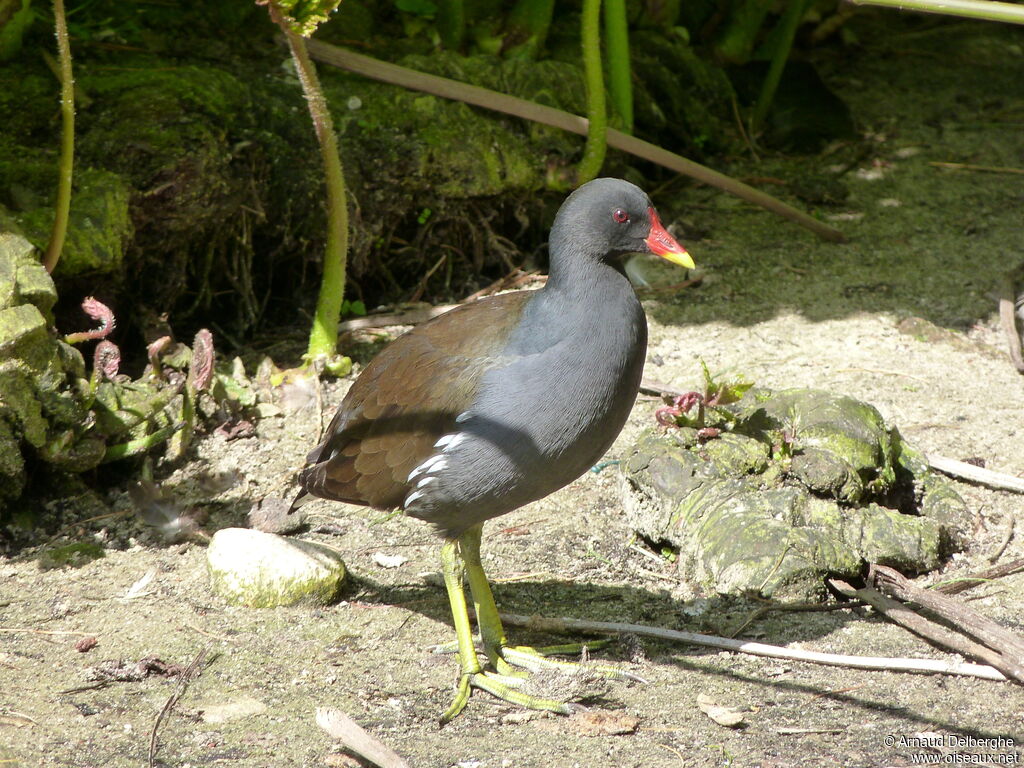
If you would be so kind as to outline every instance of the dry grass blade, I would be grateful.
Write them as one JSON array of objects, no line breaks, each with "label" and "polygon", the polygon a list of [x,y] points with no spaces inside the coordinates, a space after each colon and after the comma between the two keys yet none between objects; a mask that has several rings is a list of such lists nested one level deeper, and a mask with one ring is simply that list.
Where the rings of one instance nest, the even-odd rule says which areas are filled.
[{"label": "dry grass blade", "polygon": [[317,708],[316,713],[316,723],[332,737],[341,740],[345,747],[362,758],[382,768],[410,768],[410,763],[366,731],[349,716],[340,710],[331,708]]},{"label": "dry grass blade", "polygon": [[151,732],[148,756],[148,768],[154,768],[157,748],[157,736],[160,725],[169,714],[178,701],[184,694],[190,682],[198,673],[203,664],[212,645],[212,642],[200,650],[192,661],[181,674],[176,688],[163,707],[157,717]]}]

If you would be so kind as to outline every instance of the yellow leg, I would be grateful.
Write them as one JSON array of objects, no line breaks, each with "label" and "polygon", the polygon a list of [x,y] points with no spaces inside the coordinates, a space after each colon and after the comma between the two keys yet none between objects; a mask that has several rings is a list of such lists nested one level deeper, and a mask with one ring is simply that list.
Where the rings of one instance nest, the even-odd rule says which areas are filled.
[{"label": "yellow leg", "polygon": [[[453,702],[440,720],[445,723],[457,716],[468,703],[471,687],[480,688],[503,700],[528,708],[568,714],[580,707],[560,701],[533,696],[515,689],[525,682],[524,673],[515,671],[512,665],[533,671],[553,669],[569,673],[577,672],[581,667],[577,663],[548,659],[530,647],[509,647],[494,599],[480,559],[481,524],[466,531],[459,539],[447,541],[442,549],[443,572],[455,625],[457,653],[460,665],[460,679]],[[474,645],[464,588],[464,579],[468,580],[474,604],[482,644],[492,671],[483,670]],[[632,675],[608,666],[587,665],[589,671],[611,678],[641,680]]]},{"label": "yellow leg", "polygon": [[468,702],[471,676],[482,672],[473,642],[473,638],[463,586],[465,568],[459,552],[458,540],[449,540],[443,545],[441,554],[444,580],[453,617],[457,641],[457,651],[461,672],[456,694],[451,705],[441,718],[442,723],[448,722],[459,714]]},{"label": "yellow leg", "polygon": [[[544,669],[559,670],[570,674],[579,670],[580,664],[576,662],[547,658],[547,653],[581,653],[583,645],[564,646],[547,649],[537,649],[527,646],[509,646],[489,584],[482,566],[480,551],[482,524],[469,529],[461,538],[460,545],[466,572],[474,602],[481,641],[489,661],[499,673],[506,675],[517,675],[510,665],[533,671]],[[643,682],[642,678],[607,665],[588,664],[588,671],[613,679],[626,679]],[[603,645],[608,641],[597,641],[587,646],[592,649]]]}]

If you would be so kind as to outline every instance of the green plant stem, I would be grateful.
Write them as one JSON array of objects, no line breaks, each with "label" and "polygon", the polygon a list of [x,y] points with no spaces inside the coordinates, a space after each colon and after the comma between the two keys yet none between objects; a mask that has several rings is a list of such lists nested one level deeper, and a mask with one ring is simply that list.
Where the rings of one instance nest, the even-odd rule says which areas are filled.
[{"label": "green plant stem", "polygon": [[603,164],[607,147],[607,118],[600,46],[600,14],[601,0],[583,0],[581,19],[581,42],[586,84],[588,125],[585,149],[577,170],[577,184],[584,184],[597,176]]},{"label": "green plant stem", "polygon": [[70,208],[74,155],[75,112],[74,107],[74,86],[71,55],[63,0],[54,0],[55,27],[60,65],[62,133],[59,167],[59,177],[54,220],[50,238],[44,258],[43,265],[48,272],[52,273],[58,263],[66,237]]},{"label": "green plant stem", "polygon": [[986,0],[851,0],[856,5],[868,5],[889,7],[907,11],[914,11],[1019,24],[1024,24],[1024,6],[1011,3]]},{"label": "green plant stem", "polygon": [[272,1],[269,6],[271,17],[283,31],[293,58],[305,96],[320,148],[325,170],[327,193],[327,219],[328,229],[324,255],[320,290],[306,355],[309,361],[324,357],[329,358],[336,354],[338,326],[344,294],[348,240],[348,219],[344,176],[332,120],[312,62],[309,56],[304,39],[290,28]]},{"label": "green plant stem", "polygon": [[604,9],[606,52],[608,68],[610,97],[615,110],[622,121],[624,132],[631,134],[633,130],[633,103],[630,54],[627,17],[625,0],[604,0]]},{"label": "green plant stem", "polygon": [[439,0],[437,20],[438,31],[445,49],[458,51],[462,46],[465,33],[465,10],[463,0]]},{"label": "green plant stem", "polygon": [[108,446],[100,463],[107,463],[138,455],[147,451],[171,437],[183,425],[175,424],[166,426],[140,438],[131,440],[125,443]]},{"label": "green plant stem", "polygon": [[506,19],[505,31],[506,37],[511,43],[508,47],[509,53],[535,57],[544,46],[551,24],[554,7],[554,0],[517,0]]},{"label": "green plant stem", "polygon": [[[587,120],[577,115],[476,86],[410,69],[352,52],[327,43],[311,40],[308,44],[311,55],[320,61],[372,79],[493,110],[574,133],[587,135]],[[748,185],[660,147],[613,129],[607,129],[607,141],[610,146],[710,185],[795,222],[831,242],[842,242],[846,239],[842,232]]]},{"label": "green plant stem", "polygon": [[774,4],[774,0],[740,0],[731,6],[726,27],[715,46],[716,55],[722,60],[731,63],[745,63],[750,59],[751,53],[765,17]]},{"label": "green plant stem", "polygon": [[761,128],[770,108],[788,58],[794,37],[800,22],[804,15],[809,0],[789,0],[782,18],[779,23],[780,35],[776,42],[769,70],[764,79],[752,119],[752,126],[755,132]]}]

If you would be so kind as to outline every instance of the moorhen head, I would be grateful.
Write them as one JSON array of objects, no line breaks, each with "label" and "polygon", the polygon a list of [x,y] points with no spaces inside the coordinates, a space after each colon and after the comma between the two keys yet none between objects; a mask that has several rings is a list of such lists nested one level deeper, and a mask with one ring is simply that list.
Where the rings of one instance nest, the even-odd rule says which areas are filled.
[{"label": "moorhen head", "polygon": [[[556,216],[550,235],[550,275],[544,289],[496,295],[455,309],[411,330],[386,347],[356,379],[299,478],[303,491],[292,506],[317,497],[387,509],[402,508],[406,514],[430,522],[445,539],[441,560],[456,628],[462,674],[454,702],[441,720],[453,719],[467,703],[471,685],[525,707],[570,712],[565,702],[530,696],[514,689],[521,676],[510,665],[532,668],[565,666],[525,649],[508,647],[478,552],[483,522],[550,494],[585,473],[610,446],[626,421],[639,387],[646,350],[646,318],[622,268],[624,254],[653,253],[692,269],[691,258],[662,226],[646,193],[626,181],[605,178],[591,181],[570,194]],[[489,670],[480,663],[473,643],[463,586],[468,577]],[[629,677],[607,666],[609,676]]]}]

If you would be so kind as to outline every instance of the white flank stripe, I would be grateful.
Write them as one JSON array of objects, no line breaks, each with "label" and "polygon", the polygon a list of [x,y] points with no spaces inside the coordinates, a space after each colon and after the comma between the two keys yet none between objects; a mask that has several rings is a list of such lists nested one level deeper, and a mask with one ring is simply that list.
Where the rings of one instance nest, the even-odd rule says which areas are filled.
[{"label": "white flank stripe", "polygon": [[412,470],[407,478],[407,482],[411,482],[416,477],[422,474],[443,469],[447,464],[445,457],[439,454],[433,454],[426,460]]},{"label": "white flank stripe", "polygon": [[444,436],[437,441],[434,447],[442,449],[447,453],[455,449],[466,437],[465,433],[454,433]]}]

